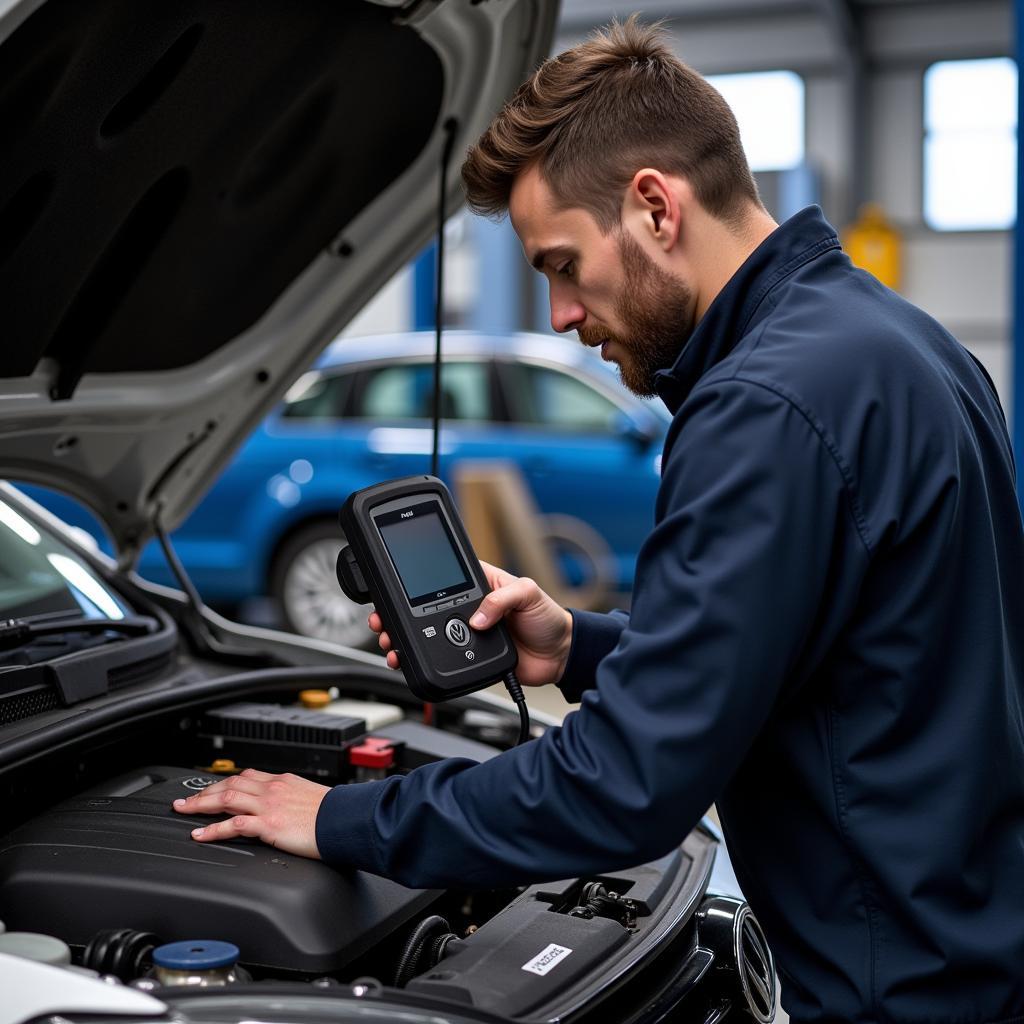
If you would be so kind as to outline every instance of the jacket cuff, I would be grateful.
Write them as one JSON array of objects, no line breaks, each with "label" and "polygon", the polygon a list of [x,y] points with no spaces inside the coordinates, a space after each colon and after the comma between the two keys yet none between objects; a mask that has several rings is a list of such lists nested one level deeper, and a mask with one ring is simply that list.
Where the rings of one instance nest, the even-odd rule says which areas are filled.
[{"label": "jacket cuff", "polygon": [[569,609],[573,619],[573,632],[571,646],[564,673],[557,685],[569,703],[578,703],[584,691],[594,686],[598,664],[616,647],[627,620],[623,616]]},{"label": "jacket cuff", "polygon": [[315,841],[322,860],[335,868],[357,868],[377,874],[381,874],[381,861],[373,841],[375,833],[373,821],[376,806],[388,785],[397,782],[397,776],[386,780],[335,786],[325,795],[318,810],[315,827]]}]

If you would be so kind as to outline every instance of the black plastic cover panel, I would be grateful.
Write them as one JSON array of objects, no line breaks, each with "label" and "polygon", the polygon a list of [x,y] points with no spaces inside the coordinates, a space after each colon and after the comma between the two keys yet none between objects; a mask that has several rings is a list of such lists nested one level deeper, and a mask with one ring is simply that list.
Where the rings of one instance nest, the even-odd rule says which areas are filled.
[{"label": "black plastic cover panel", "polygon": [[315,861],[283,853],[252,839],[205,845],[190,839],[191,828],[216,819],[180,816],[171,809],[171,800],[198,792],[215,778],[181,768],[149,767],[114,779],[44,813],[0,840],[0,917],[10,930],[27,930],[55,935],[72,945],[83,946],[99,929],[127,927],[155,933],[163,940],[216,939],[236,943],[245,965],[316,974],[341,968],[426,907],[438,893],[413,890],[362,872],[341,873]]},{"label": "black plastic cover panel", "polygon": [[440,109],[445,77],[438,56],[413,30],[394,24],[392,9],[353,0],[250,0],[236,4],[216,0],[48,0],[0,46],[0,128],[4,157],[0,165],[0,301],[5,313],[0,378],[29,375],[43,356],[56,359],[68,392],[84,372],[158,371],[193,364],[252,325],[347,224],[414,161],[431,134]]},{"label": "black plastic cover panel", "polygon": [[487,923],[462,944],[458,952],[445,958],[433,971],[409,982],[409,988],[496,1011],[509,1018],[525,1015],[595,969],[631,937],[619,923],[601,918],[586,920],[552,912],[537,902],[514,905]]}]

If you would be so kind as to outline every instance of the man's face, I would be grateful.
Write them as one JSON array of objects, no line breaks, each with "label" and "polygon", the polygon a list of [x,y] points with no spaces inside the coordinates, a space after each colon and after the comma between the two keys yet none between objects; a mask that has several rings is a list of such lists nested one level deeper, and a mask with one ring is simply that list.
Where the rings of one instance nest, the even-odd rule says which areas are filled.
[{"label": "man's face", "polygon": [[510,197],[509,215],[530,263],[548,278],[552,327],[559,332],[576,329],[583,344],[601,349],[602,358],[617,363],[624,384],[637,395],[653,396],[655,373],[673,364],[694,326],[694,296],[685,283],[655,263],[626,228],[618,227],[605,236],[592,214],[580,208],[558,209],[551,191],[534,167],[518,176]]}]

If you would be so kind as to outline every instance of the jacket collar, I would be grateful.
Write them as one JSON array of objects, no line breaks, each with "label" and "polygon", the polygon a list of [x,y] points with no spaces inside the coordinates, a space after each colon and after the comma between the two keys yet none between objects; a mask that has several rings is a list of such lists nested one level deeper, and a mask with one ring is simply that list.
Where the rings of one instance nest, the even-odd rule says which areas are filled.
[{"label": "jacket collar", "polygon": [[701,376],[729,354],[740,339],[750,331],[769,310],[764,300],[774,288],[803,265],[825,252],[841,248],[835,229],[825,220],[820,207],[812,206],[803,210],[778,227],[748,258],[716,297],[686,343],[673,367],[656,373],[655,384],[659,395],[672,414],[676,413]]}]

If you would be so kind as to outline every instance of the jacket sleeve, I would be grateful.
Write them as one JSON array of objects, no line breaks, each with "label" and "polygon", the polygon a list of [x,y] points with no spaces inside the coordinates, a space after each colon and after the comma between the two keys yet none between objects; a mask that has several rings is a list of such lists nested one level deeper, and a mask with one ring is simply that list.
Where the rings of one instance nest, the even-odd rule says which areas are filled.
[{"label": "jacket sleeve", "polygon": [[677,415],[666,456],[655,526],[639,556],[633,606],[613,649],[597,666],[596,687],[584,692],[581,707],[540,738],[484,762],[449,759],[382,782],[336,787],[324,798],[317,820],[317,845],[325,862],[367,870],[415,887],[497,887],[606,871],[656,858],[682,841],[736,770],[783,690],[793,686],[820,607],[836,589],[859,586],[841,551],[860,550],[843,473],[812,422],[790,402],[761,385],[732,380],[694,392]]},{"label": "jacket sleeve", "polygon": [[597,668],[602,660],[615,648],[624,629],[628,623],[628,615],[620,609],[606,614],[570,609],[573,620],[573,632],[570,651],[565,670],[557,685],[569,703],[578,703],[584,692],[595,685]]}]

